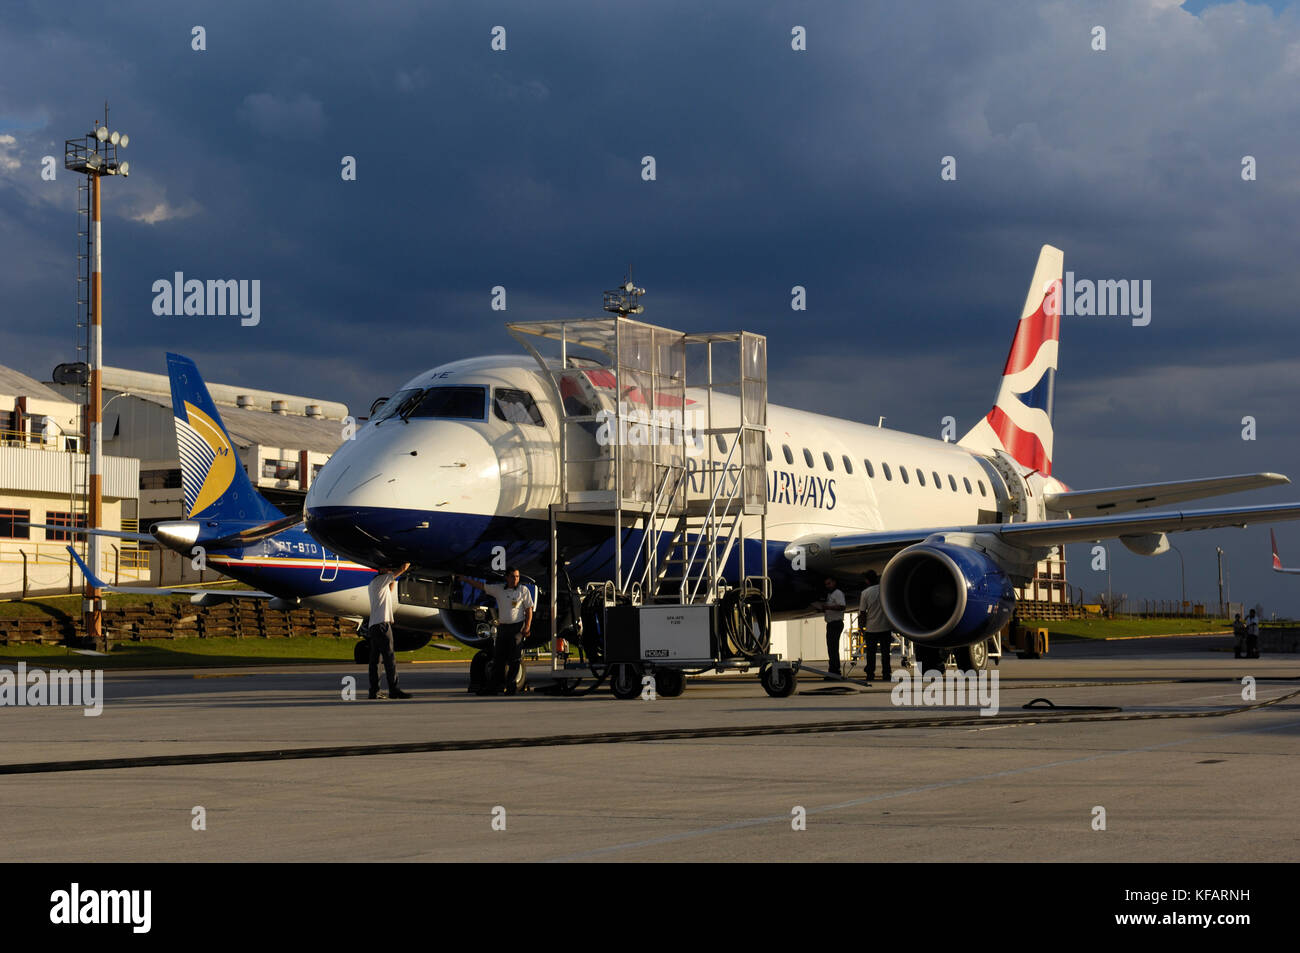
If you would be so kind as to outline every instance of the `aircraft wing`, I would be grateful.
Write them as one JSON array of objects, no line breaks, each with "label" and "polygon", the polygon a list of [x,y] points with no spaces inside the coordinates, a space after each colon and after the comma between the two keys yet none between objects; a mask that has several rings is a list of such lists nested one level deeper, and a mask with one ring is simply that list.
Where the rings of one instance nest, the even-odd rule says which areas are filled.
[{"label": "aircraft wing", "polygon": [[1139,537],[1162,533],[1245,526],[1251,523],[1300,519],[1300,503],[1153,513],[1137,513],[1018,523],[998,523],[871,533],[807,536],[790,543],[783,553],[792,561],[801,551],[806,555],[808,565],[858,571],[878,565],[903,549],[935,535],[962,533],[992,535],[1012,545],[1028,549],[1113,538]]},{"label": "aircraft wing", "polygon": [[1049,511],[1085,516],[1118,513],[1290,483],[1290,479],[1281,474],[1266,472],[1151,484],[1145,484],[1046,494],[1045,502]]},{"label": "aircraft wing", "polygon": [[[166,588],[111,585],[99,579],[90,569],[72,547],[68,545],[67,550],[85,577],[93,587],[109,592],[151,595],[190,595],[196,604],[206,604],[228,598],[276,599],[273,594],[255,590],[222,590],[210,588],[200,588],[170,587]],[[217,597],[196,599],[193,597]]]}]

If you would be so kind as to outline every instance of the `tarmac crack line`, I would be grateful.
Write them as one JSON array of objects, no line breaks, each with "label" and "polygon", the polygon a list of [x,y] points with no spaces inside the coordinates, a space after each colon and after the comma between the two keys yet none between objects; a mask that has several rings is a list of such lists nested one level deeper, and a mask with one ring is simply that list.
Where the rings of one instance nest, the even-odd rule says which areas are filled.
[{"label": "tarmac crack line", "polygon": [[1299,689],[1278,697],[1232,708],[1132,713],[1122,713],[1121,709],[1100,708],[1098,714],[1069,713],[1071,706],[1024,709],[1015,714],[950,718],[874,719],[747,726],[725,726],[504,738],[492,738],[298,748],[258,749],[243,751],[0,764],[0,776],[78,771],[366,756],[598,744],[611,744],[715,738],[809,734],[915,728],[983,727],[992,724],[1022,724],[1076,722],[1103,722],[1227,716],[1264,708],[1300,695]]}]

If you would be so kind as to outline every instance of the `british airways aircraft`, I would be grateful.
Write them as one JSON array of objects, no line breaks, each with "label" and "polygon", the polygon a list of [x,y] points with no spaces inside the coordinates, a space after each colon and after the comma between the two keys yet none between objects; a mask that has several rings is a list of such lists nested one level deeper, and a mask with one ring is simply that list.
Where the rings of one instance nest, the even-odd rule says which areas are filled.
[{"label": "british airways aircraft", "polygon": [[[370,614],[367,587],[375,569],[340,557],[307,534],[299,514],[286,516],[258,493],[243,468],[220,415],[193,361],[170,352],[167,357],[187,519],[156,523],[148,535],[99,530],[99,534],[156,542],[193,559],[201,555],[208,565],[225,575],[256,588],[254,592],[236,591],[239,598],[267,598],[275,609],[290,609],[301,606],[361,621]],[[396,651],[414,650],[428,643],[433,629],[441,629],[438,609],[402,604],[395,613],[394,638]],[[199,605],[230,597],[231,592],[207,589],[114,587],[96,579],[81,559],[70,549],[85,575],[101,589],[134,593],[189,594]],[[358,662],[368,657],[366,646],[359,642],[356,652]]]},{"label": "british airways aircraft", "polygon": [[[914,641],[927,668],[955,648],[963,668],[984,666],[986,641],[1007,622],[1015,606],[1014,585],[1026,581],[1053,546],[1118,537],[1131,551],[1150,556],[1168,551],[1167,533],[1300,518],[1300,504],[1150,512],[1156,506],[1290,482],[1284,475],[1266,473],[1073,491],[1053,473],[1053,399],[1060,330],[1061,250],[1042,247],[992,409],[955,444],[770,404],[767,413],[767,542],[773,618],[809,615],[827,574],[851,581],[870,568],[882,572],[882,603],[895,631]],[[409,380],[323,468],[305,499],[306,525],[314,538],[351,559],[370,564],[407,562],[431,577],[486,569],[502,548],[512,564],[545,579],[549,544],[548,506],[560,499],[560,405],[585,389],[612,388],[612,373],[540,364],[527,356],[487,356],[446,363]],[[573,585],[614,579],[614,536],[606,531],[568,540],[563,556]],[[456,636],[473,629],[471,614],[444,610],[444,622]],[[641,530],[625,530],[621,565],[627,566],[642,546]],[[744,540],[746,566],[759,565],[763,540],[754,533]],[[740,580],[735,550],[723,573],[734,586]]]},{"label": "british airways aircraft", "polygon": [[1274,531],[1270,530],[1270,535],[1272,546],[1272,571],[1284,574],[1300,574],[1300,568],[1292,568],[1284,567],[1279,555]]}]

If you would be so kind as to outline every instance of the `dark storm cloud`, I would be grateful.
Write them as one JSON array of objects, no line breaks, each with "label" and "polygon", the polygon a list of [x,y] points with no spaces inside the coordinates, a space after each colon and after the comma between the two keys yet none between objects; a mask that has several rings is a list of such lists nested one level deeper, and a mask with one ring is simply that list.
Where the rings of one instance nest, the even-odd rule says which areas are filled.
[{"label": "dark storm cloud", "polygon": [[[1293,7],[1196,4],[1197,16],[1161,0],[1104,3],[670,4],[306,4],[36,5],[6,9],[0,37],[0,278],[6,317],[1,361],[40,376],[71,354],[75,186],[69,174],[41,183],[38,165],[112,102],[112,125],[131,132],[133,176],[106,184],[106,357],[113,364],[160,371],[165,348],[192,354],[209,377],[345,400],[358,409],[432,363],[513,346],[488,302],[491,287],[504,284],[515,321],[593,312],[630,261],[649,290],[647,319],[686,329],[748,327],[771,336],[773,400],[934,435],[948,413],[966,427],[988,408],[1039,244],[1058,244],[1079,277],[1151,279],[1153,322],[1143,329],[1117,318],[1066,318],[1057,404],[1057,471],[1079,487],[1265,468],[1297,472],[1292,304],[1300,294],[1294,233],[1300,187],[1300,21]],[[179,270],[188,277],[261,279],[262,323],[246,330],[230,319],[153,316],[151,283]],[[808,288],[808,313],[790,312],[790,288]],[[1259,441],[1240,440],[1240,418],[1259,417]],[[508,52],[490,51],[491,27],[507,27]],[[790,51],[793,25],[808,28],[808,52]],[[1241,157],[1257,157],[1259,181],[1241,181]],[[939,181],[942,156],[957,158],[957,182]],[[340,180],[342,156],[357,158],[357,182]],[[640,159],[655,156],[659,180],[642,182]],[[1106,26],[1108,51],[1090,49],[1092,27]],[[205,26],[207,51],[190,49],[193,25]]]}]

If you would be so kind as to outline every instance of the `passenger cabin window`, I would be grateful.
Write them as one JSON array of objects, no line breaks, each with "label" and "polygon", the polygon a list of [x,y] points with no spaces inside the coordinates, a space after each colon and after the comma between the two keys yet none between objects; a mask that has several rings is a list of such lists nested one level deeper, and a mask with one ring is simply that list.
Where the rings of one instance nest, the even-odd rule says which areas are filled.
[{"label": "passenger cabin window", "polygon": [[726,454],[726,443],[723,436],[720,434],[715,434],[715,442],[719,452]]},{"label": "passenger cabin window", "polygon": [[968,478],[963,477],[963,483],[966,491],[968,495],[973,493],[972,487],[970,482]]},{"label": "passenger cabin window", "polygon": [[869,459],[864,459],[864,463],[867,474],[869,478],[874,478],[874,469]]},{"label": "passenger cabin window", "polygon": [[851,475],[853,472],[853,467],[850,459],[847,455],[843,455],[842,460],[846,473]]},{"label": "passenger cabin window", "polygon": [[936,489],[942,490],[942,482],[940,477],[936,471],[932,471],[933,483]]},{"label": "passenger cabin window", "polygon": [[891,469],[887,463],[882,462],[882,469],[884,474],[887,481],[892,481],[892,474]]},{"label": "passenger cabin window", "polygon": [[823,457],[827,470],[833,472],[834,470],[834,464],[831,455],[827,452],[823,452]]},{"label": "passenger cabin window", "polygon": [[926,480],[924,472],[918,468],[916,472],[917,479],[918,485],[922,486],[926,486]]},{"label": "passenger cabin window", "polygon": [[486,388],[481,386],[440,386],[426,389],[415,401],[407,401],[409,408],[399,408],[399,415],[405,418],[485,420]]},{"label": "passenger cabin window", "polygon": [[793,457],[791,449],[788,445],[783,445],[783,454],[787,465],[793,465]]},{"label": "passenger cabin window", "polygon": [[544,426],[543,417],[531,394],[522,390],[503,388],[494,388],[494,413],[497,418],[510,423],[524,425]]},{"label": "passenger cabin window", "polygon": [[803,454],[806,464],[810,469],[814,467],[814,462],[812,454],[807,448],[803,448]]},{"label": "passenger cabin window", "polygon": [[979,490],[982,497],[987,495],[985,485],[981,479],[978,483]]},{"label": "passenger cabin window", "polygon": [[772,452],[770,446],[766,446],[766,458],[768,462],[772,461],[773,457]]},{"label": "passenger cabin window", "polygon": [[952,474],[948,474],[948,481],[951,489],[955,494],[958,489],[955,479]]},{"label": "passenger cabin window", "polygon": [[900,475],[903,483],[906,484],[910,483],[909,476],[907,470],[905,466],[900,465],[899,468]]}]

